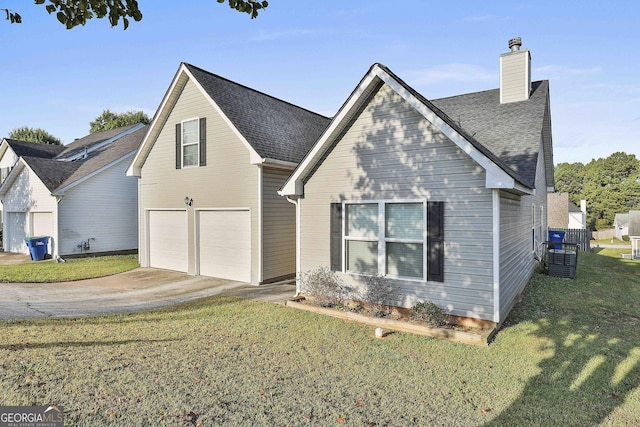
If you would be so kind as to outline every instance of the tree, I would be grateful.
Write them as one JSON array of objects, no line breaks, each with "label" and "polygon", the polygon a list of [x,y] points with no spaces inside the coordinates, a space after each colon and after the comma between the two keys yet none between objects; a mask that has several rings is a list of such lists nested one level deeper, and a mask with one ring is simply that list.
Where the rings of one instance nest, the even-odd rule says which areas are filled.
[{"label": "tree", "polygon": [[48,144],[55,145],[62,145],[61,141],[58,137],[53,136],[44,130],[39,128],[31,128],[27,126],[17,128],[13,129],[9,134],[8,138],[28,142]]},{"label": "tree", "polygon": [[149,118],[143,111],[128,111],[124,113],[114,113],[107,109],[106,108],[95,120],[90,122],[90,133],[94,133],[108,130],[139,123],[147,124],[151,123]]},{"label": "tree", "polygon": [[[69,29],[86,24],[87,20],[95,17],[99,19],[107,17],[112,27],[117,26],[122,18],[123,30],[127,30],[130,18],[137,22],[142,19],[142,13],[139,9],[137,0],[35,0],[36,4],[41,5],[47,3],[45,7],[49,14],[55,13],[58,21]],[[257,17],[261,9],[265,9],[268,5],[267,0],[215,0],[219,3],[227,3],[233,9],[250,15],[252,20]],[[7,19],[12,23],[22,23],[22,17],[17,13],[8,9],[0,9],[6,11]]]},{"label": "tree", "polygon": [[555,168],[555,176],[556,190],[560,192],[568,192],[571,201],[577,204],[582,198],[588,201],[587,217],[587,223],[590,228],[601,229],[611,227],[616,213],[625,213],[631,210],[640,208],[640,161],[634,155],[621,152],[616,152],[605,158],[594,159],[586,165],[579,163],[560,163]]}]

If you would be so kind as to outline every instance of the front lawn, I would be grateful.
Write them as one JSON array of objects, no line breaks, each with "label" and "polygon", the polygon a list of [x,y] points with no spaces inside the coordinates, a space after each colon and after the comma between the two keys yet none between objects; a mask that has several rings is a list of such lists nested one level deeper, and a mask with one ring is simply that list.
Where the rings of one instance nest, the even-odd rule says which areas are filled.
[{"label": "front lawn", "polygon": [[535,275],[521,303],[489,347],[470,346],[394,332],[383,339],[374,338],[373,328],[267,303],[224,297],[216,297],[166,309],[133,314],[91,318],[0,322],[0,405],[62,405],[68,425],[230,425],[237,426],[272,425],[429,426],[534,426],[640,425],[640,263],[594,254],[580,253],[577,280]]},{"label": "front lawn", "polygon": [[139,267],[137,255],[120,255],[78,258],[70,258],[63,262],[59,263],[54,260],[49,260],[20,264],[4,265],[0,267],[0,283],[51,283],[86,279],[111,275],[131,270]]}]

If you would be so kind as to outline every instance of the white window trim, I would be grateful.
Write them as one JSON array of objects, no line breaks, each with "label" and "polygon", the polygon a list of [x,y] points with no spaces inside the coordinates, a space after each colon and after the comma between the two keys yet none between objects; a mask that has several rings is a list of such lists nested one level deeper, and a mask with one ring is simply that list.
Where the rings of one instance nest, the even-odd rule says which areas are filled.
[{"label": "white window trim", "polygon": [[[386,278],[420,282],[427,282],[427,199],[381,199],[379,200],[346,200],[342,202],[342,267],[342,272],[350,275],[370,277],[375,275],[347,270],[347,241],[360,241],[377,242],[378,246],[378,275]],[[424,206],[422,210],[423,216],[423,233],[422,240],[412,239],[386,238],[386,210],[385,208],[387,204],[402,204],[404,203],[420,203]],[[423,246],[423,278],[392,275],[387,274],[386,255],[386,242],[399,243],[421,243]],[[347,220],[348,214],[347,205],[352,205],[355,204],[378,204],[378,236],[377,240],[373,238],[353,237],[347,236]]]},{"label": "white window trim", "polygon": [[[193,118],[187,119],[181,121],[181,132],[180,136],[181,146],[181,168],[191,168],[200,166],[200,117]],[[196,120],[197,128],[197,133],[196,142],[194,143],[185,144],[183,139],[184,135],[184,124],[187,122],[191,122]],[[184,162],[185,155],[184,154],[184,150],[185,146],[197,145],[197,150],[196,165],[185,165]]]}]

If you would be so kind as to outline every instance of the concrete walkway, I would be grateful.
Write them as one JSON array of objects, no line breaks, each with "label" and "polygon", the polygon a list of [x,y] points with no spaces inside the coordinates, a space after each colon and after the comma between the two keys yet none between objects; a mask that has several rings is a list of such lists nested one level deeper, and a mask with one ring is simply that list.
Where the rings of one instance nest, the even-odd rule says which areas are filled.
[{"label": "concrete walkway", "polygon": [[216,295],[229,295],[258,300],[281,303],[295,294],[295,285],[292,283],[252,286],[245,283],[201,276],[190,276],[184,273],[148,268],[139,268],[128,272],[101,278],[70,282],[38,284],[18,284],[0,283],[0,320],[11,320],[50,317],[74,317],[138,311],[172,305]]}]

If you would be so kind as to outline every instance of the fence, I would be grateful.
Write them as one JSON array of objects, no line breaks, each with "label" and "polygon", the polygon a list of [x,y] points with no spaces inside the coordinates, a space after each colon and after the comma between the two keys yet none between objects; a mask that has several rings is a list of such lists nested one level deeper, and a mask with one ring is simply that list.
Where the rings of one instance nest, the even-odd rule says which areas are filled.
[{"label": "fence", "polygon": [[600,230],[592,232],[592,237],[596,240],[604,240],[616,238],[616,230],[614,229],[606,229],[604,230]]},{"label": "fence", "polygon": [[591,230],[585,229],[574,229],[552,228],[552,230],[557,231],[564,231],[565,233],[564,242],[569,243],[575,243],[579,245],[579,249],[583,251],[590,251]]}]

